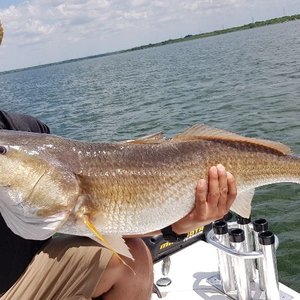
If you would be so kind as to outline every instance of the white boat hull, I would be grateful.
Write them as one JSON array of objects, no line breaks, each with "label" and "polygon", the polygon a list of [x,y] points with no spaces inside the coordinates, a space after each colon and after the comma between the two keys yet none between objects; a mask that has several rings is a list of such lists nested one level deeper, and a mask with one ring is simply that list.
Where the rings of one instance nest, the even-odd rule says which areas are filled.
[{"label": "white boat hull", "polygon": [[[159,287],[162,297],[161,299],[170,300],[202,300],[212,299],[216,300],[227,299],[233,299],[225,294],[217,288],[218,284],[211,284],[214,280],[214,278],[218,278],[218,257],[216,248],[209,244],[203,241],[199,241],[170,256],[171,262],[169,273],[165,276],[162,273],[162,260],[154,264],[154,280],[155,284],[162,277],[167,277],[171,279],[171,284],[165,287]],[[287,300],[292,299],[300,299],[300,294],[284,285],[279,283],[281,299]],[[264,294],[258,289],[251,293],[254,300],[255,299],[265,299]],[[157,295],[153,293],[152,300],[160,299]]]}]

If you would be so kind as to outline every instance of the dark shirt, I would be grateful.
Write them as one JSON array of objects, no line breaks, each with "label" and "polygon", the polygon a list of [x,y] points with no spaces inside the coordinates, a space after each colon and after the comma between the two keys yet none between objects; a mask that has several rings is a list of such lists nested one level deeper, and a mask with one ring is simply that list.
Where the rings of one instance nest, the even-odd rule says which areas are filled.
[{"label": "dark shirt", "polygon": [[[0,213],[0,295],[8,290],[25,270],[35,255],[46,241],[26,240],[15,234],[8,228]],[[49,127],[40,121],[32,117],[24,115],[0,111],[0,129],[1,129],[36,132],[41,133],[50,133]]]}]

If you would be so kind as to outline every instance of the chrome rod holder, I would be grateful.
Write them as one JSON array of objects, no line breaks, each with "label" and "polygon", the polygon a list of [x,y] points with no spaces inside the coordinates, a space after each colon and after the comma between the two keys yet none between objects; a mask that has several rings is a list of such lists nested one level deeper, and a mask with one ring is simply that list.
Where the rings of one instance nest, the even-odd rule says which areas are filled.
[{"label": "chrome rod holder", "polygon": [[278,280],[277,264],[276,259],[275,248],[274,243],[275,245],[275,238],[274,234],[270,231],[267,231],[259,233],[259,243],[260,243],[263,255],[263,271],[265,286],[266,300],[279,300],[280,298]]},{"label": "chrome rod holder", "polygon": [[[221,283],[224,292],[227,293],[231,292],[235,290],[235,284],[233,271],[232,266],[232,258],[224,252],[220,250],[217,250],[218,254],[218,265]],[[213,231],[215,236],[219,243],[225,246],[226,247],[230,247],[230,245],[228,229],[227,223],[225,221],[219,220],[221,221],[216,221],[213,225]]]},{"label": "chrome rod holder", "polygon": [[[255,297],[260,294],[259,299],[270,300],[279,300],[281,295],[285,296],[283,292],[279,290],[276,258],[275,254],[279,244],[278,238],[272,233],[268,231],[268,222],[264,219],[260,219],[248,224],[248,228],[252,236],[252,251],[249,252],[245,246],[245,233],[243,229],[239,228],[237,222],[228,222],[226,227],[225,220],[218,224],[222,227],[216,230],[216,222],[213,226],[213,230],[209,231],[206,237],[208,243],[215,247],[218,253],[219,263],[219,275],[217,275],[219,282],[216,287],[232,298],[241,300],[248,299],[252,299],[251,296]],[[252,281],[251,275],[247,268],[247,264],[250,260],[253,264],[256,277],[254,281]],[[224,279],[226,272],[232,277],[233,273],[234,291],[232,286]],[[229,236],[229,244],[225,236],[227,229]],[[231,237],[236,235],[241,237]],[[257,264],[257,270],[255,267]]]},{"label": "chrome rod holder", "polygon": [[[244,248],[245,252],[250,252],[254,250],[253,231],[253,229],[250,218],[245,218],[238,216],[237,217],[237,226],[244,231],[245,239],[244,244]],[[247,272],[250,281],[254,281],[256,276],[256,271],[255,260],[251,259],[253,260],[247,260],[246,263]]]},{"label": "chrome rod holder", "polygon": [[[254,243],[254,247],[256,251],[261,251],[261,246],[259,242],[259,233],[263,232],[268,230],[268,223],[266,219],[261,218],[254,221],[253,222],[253,231]],[[257,263],[258,277],[260,290],[264,291],[265,289],[264,273],[263,264],[263,258],[257,258],[256,263]]]},{"label": "chrome rod holder", "polygon": [[[238,300],[249,300],[251,295],[250,290],[250,281],[249,274],[247,271],[247,267],[246,263],[248,263],[244,260],[240,260],[238,257],[234,257],[236,258],[233,258],[233,269],[235,277],[235,281],[237,290],[237,294]],[[239,228],[235,228],[237,229],[232,229],[229,234],[229,239],[232,247],[237,250],[240,251],[244,252],[246,249],[245,238],[245,234],[243,230]]]}]

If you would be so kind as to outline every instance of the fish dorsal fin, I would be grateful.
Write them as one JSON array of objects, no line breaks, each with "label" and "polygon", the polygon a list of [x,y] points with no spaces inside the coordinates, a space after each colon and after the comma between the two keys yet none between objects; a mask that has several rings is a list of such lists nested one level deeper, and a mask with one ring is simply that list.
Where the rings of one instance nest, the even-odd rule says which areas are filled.
[{"label": "fish dorsal fin", "polygon": [[245,142],[265,147],[269,148],[284,155],[288,154],[292,154],[292,150],[287,146],[281,143],[268,140],[253,138],[245,137],[225,130],[214,128],[204,124],[197,124],[188,129],[181,133],[176,135],[171,139],[176,140],[181,140],[204,139],[219,139],[227,141]]},{"label": "fish dorsal fin", "polygon": [[[165,138],[162,132],[158,132],[158,133],[151,134],[134,140],[129,140],[125,141],[125,143],[136,144],[156,143],[161,143],[159,142],[165,141]],[[123,141],[122,143],[124,143]]]}]

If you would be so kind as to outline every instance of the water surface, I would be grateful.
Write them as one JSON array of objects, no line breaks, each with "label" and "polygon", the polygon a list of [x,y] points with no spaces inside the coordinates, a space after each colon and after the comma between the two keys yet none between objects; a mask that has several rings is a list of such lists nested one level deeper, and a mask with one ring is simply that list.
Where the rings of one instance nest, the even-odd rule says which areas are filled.
[{"label": "water surface", "polygon": [[[0,74],[0,99],[1,109],[31,114],[41,119],[49,125],[53,133],[86,141],[119,140],[137,137],[157,131],[164,131],[169,136],[196,123],[204,123],[246,135],[280,141],[291,146],[296,153],[300,154],[300,124],[299,120],[300,90],[300,20],[255,29],[138,51],[27,70],[13,73]],[[300,189],[297,185],[282,184],[275,186],[265,187],[258,190],[254,200],[253,217],[268,217],[272,228],[279,236],[281,243],[278,253],[279,279],[300,292]]]}]

